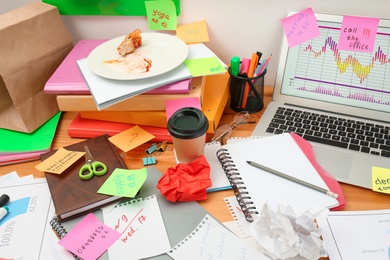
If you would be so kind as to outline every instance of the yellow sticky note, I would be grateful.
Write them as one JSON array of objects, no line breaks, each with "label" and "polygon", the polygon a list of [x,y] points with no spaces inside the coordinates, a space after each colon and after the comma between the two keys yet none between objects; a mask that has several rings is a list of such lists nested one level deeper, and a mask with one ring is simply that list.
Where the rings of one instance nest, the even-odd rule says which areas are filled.
[{"label": "yellow sticky note", "polygon": [[64,148],[59,148],[54,154],[42,162],[35,166],[35,168],[41,171],[53,173],[57,174],[61,174],[64,171],[74,163],[81,157],[85,155],[85,152],[69,151]]},{"label": "yellow sticky note", "polygon": [[209,58],[189,59],[185,60],[184,63],[190,72],[193,77],[203,76],[217,74],[222,74],[226,72],[226,70],[220,62],[216,57],[207,57]]},{"label": "yellow sticky note", "polygon": [[197,22],[189,24],[183,25],[178,26],[176,30],[177,37],[183,40],[184,42],[189,43],[195,43],[208,42],[209,38],[207,29],[207,25],[205,20],[202,20]]},{"label": "yellow sticky note", "polygon": [[126,152],[137,147],[142,144],[154,138],[155,136],[144,130],[138,126],[135,126],[131,128],[113,136],[109,138],[109,141],[119,148],[123,151]]},{"label": "yellow sticky note", "polygon": [[372,190],[378,192],[390,194],[390,169],[373,166],[372,169]]}]

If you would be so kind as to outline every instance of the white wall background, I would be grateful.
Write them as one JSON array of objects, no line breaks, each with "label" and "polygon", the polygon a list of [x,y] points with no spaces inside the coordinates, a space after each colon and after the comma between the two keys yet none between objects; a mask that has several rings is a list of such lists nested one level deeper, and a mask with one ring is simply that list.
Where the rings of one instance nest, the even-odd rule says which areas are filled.
[{"label": "white wall background", "polygon": [[[273,55],[266,77],[266,85],[273,85],[275,77],[279,50],[282,34],[282,29],[280,21],[290,10],[299,10],[311,7],[315,12],[378,17],[390,19],[390,0],[384,0],[316,0],[273,0],[269,1],[263,0],[181,0],[181,13],[177,20],[180,25],[205,19],[207,23],[210,40],[206,45],[216,53],[224,62],[229,63],[231,57],[235,55],[242,57],[250,57],[251,53],[258,50],[267,56],[272,53]],[[136,28],[140,28],[144,32],[149,31],[146,17],[100,16],[62,16],[75,44],[79,39],[109,39],[126,34]],[[31,0],[0,0],[0,14],[35,1]]]}]

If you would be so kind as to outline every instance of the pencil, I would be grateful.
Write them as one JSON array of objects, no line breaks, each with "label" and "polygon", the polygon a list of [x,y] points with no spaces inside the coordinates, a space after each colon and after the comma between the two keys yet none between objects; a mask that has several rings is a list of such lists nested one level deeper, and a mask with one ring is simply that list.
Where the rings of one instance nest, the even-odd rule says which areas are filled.
[{"label": "pencil", "polygon": [[291,181],[298,184],[325,194],[335,198],[339,197],[337,196],[339,195],[329,190],[319,187],[315,185],[296,178],[285,174],[278,171],[265,166],[251,161],[247,161],[248,164],[252,166],[268,172],[280,177]]}]

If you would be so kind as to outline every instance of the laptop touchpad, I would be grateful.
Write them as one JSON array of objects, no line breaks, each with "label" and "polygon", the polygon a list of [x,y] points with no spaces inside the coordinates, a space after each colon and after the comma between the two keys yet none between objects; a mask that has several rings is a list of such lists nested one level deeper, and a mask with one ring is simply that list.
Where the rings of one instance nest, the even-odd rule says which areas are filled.
[{"label": "laptop touchpad", "polygon": [[318,163],[320,164],[322,168],[339,180],[347,180],[353,160],[353,156],[350,154],[321,147],[317,147],[313,145],[314,153]]}]

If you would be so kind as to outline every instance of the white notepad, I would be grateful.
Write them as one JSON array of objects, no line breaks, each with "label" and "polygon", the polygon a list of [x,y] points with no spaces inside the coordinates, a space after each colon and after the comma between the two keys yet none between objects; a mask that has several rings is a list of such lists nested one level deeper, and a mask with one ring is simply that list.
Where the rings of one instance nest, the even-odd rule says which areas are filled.
[{"label": "white notepad", "polygon": [[253,161],[315,185],[330,190],[323,180],[290,134],[286,133],[269,137],[257,139],[250,139],[243,141],[229,143],[221,147],[227,150],[220,156],[225,156],[230,157],[234,166],[225,170],[225,174],[240,178],[235,180],[242,194],[247,191],[249,199],[242,198],[241,202],[248,206],[252,202],[258,212],[267,201],[272,205],[284,204],[305,209],[320,207],[332,208],[339,204],[336,199],[319,192],[274,175],[249,165],[246,161]]}]

